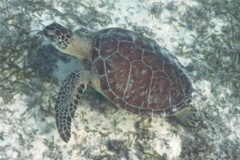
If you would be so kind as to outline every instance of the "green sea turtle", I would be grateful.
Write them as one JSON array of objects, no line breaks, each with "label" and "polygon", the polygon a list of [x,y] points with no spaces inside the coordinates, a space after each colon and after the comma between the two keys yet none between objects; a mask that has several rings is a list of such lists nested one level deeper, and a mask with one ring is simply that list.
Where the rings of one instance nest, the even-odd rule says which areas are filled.
[{"label": "green sea turtle", "polygon": [[44,34],[56,48],[65,53],[72,55],[80,60],[88,62],[85,70],[78,70],[70,74],[64,81],[59,94],[55,107],[57,128],[60,135],[63,141],[68,142],[71,136],[71,122],[77,108],[78,103],[88,84],[107,98],[116,105],[126,110],[135,114],[147,116],[158,116],[163,117],[175,114],[175,112],[184,108],[189,104],[192,98],[193,88],[192,82],[178,61],[166,50],[160,47],[156,42],[134,32],[125,29],[117,28],[111,28],[105,29],[95,32],[90,32],[82,28],[78,32],[74,32],[56,23],[52,23],[44,28]]}]

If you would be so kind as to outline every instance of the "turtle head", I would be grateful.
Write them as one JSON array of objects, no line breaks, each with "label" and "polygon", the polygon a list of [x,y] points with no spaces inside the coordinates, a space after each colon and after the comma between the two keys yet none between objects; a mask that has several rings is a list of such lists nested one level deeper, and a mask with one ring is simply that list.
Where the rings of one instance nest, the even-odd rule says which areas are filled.
[{"label": "turtle head", "polygon": [[70,30],[64,27],[57,23],[52,23],[44,28],[43,33],[44,31],[44,34],[56,48],[65,53],[67,53],[77,58],[82,59],[88,58],[91,50],[91,38],[88,37],[80,34],[80,36],[74,33]]},{"label": "turtle head", "polygon": [[64,52],[68,52],[66,50],[69,45],[70,42],[73,35],[72,31],[64,27],[57,23],[52,23],[44,28],[43,33],[44,31],[44,34],[56,48]]}]

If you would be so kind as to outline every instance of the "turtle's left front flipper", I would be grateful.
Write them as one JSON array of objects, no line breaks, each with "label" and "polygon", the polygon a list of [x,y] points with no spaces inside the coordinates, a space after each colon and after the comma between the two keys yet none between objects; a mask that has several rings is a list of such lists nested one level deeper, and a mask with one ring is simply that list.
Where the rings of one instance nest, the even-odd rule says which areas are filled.
[{"label": "turtle's left front flipper", "polygon": [[67,143],[70,139],[71,135],[71,124],[72,118],[74,118],[75,111],[77,108],[77,106],[81,96],[84,92],[86,88],[89,81],[89,71],[83,70],[77,70],[69,75],[64,81],[62,86],[55,106],[56,122],[59,134],[63,141]]}]

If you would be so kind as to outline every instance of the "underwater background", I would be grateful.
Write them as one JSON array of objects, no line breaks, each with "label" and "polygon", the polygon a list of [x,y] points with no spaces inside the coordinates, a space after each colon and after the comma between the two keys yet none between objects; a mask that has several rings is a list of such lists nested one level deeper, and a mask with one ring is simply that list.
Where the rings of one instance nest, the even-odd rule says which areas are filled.
[{"label": "underwater background", "polygon": [[[240,18],[239,14],[240,4],[239,0],[134,0],[130,1],[124,0],[103,0],[99,1],[93,0],[64,0],[60,1],[44,0],[1,0],[0,5],[0,160],[20,159],[49,160],[55,159],[88,160],[119,160],[213,160],[235,160],[240,159],[240,106],[239,102],[240,90]],[[54,107],[62,81],[73,71],[82,67],[81,63],[72,57],[61,53],[48,43],[44,37],[42,31],[43,27],[53,22],[57,22],[74,30],[84,28],[95,31],[109,27],[119,27],[131,30],[155,40],[158,44],[171,52],[181,63],[193,81],[196,89],[196,95],[192,101],[192,105],[197,111],[196,115],[200,122],[196,127],[182,126],[172,120],[160,118],[147,118],[131,114],[115,106],[94,90],[88,88],[82,99],[75,116],[72,127],[72,138],[68,144],[64,143],[58,134],[55,124]]]}]

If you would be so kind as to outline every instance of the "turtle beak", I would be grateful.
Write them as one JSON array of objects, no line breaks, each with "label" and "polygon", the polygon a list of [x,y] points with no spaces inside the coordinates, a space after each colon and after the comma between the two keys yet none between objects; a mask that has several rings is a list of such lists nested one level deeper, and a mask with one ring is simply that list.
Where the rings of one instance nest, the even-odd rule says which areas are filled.
[{"label": "turtle beak", "polygon": [[50,38],[50,39],[56,36],[54,32],[54,29],[48,26],[46,26],[43,31],[45,36],[48,38]]},{"label": "turtle beak", "polygon": [[44,32],[44,34],[46,37],[51,39],[52,37],[53,39],[53,34],[50,34],[52,33],[46,30],[42,31]]}]

